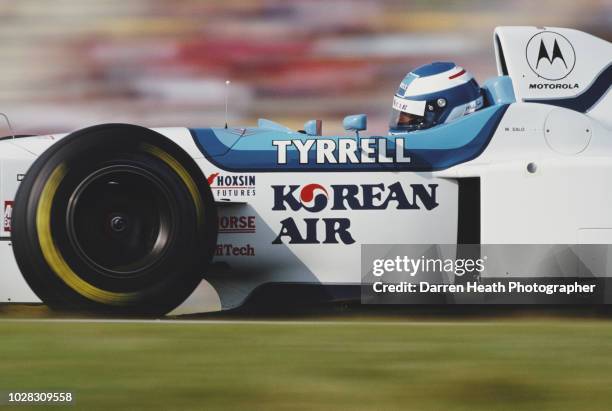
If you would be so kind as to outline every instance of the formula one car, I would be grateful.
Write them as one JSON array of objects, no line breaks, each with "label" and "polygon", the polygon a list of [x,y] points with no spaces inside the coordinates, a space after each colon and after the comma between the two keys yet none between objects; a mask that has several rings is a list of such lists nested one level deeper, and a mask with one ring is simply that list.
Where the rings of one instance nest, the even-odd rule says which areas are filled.
[{"label": "formula one car", "polygon": [[268,120],[260,120],[257,128],[148,128],[122,124],[99,125],[64,135],[3,138],[0,142],[0,198],[5,209],[0,246],[0,302],[43,302],[53,308],[111,313],[184,314],[237,308],[258,292],[270,299],[300,295],[292,290],[320,288],[329,299],[347,297],[360,283],[360,245],[365,244],[549,244],[612,243],[612,59],[612,44],[582,32],[563,28],[503,27],[495,29],[494,44],[499,76],[487,81],[482,89],[484,108],[452,122],[402,135],[364,136],[366,115],[349,116],[345,120],[346,136],[320,136],[319,121],[308,121],[302,134]]}]

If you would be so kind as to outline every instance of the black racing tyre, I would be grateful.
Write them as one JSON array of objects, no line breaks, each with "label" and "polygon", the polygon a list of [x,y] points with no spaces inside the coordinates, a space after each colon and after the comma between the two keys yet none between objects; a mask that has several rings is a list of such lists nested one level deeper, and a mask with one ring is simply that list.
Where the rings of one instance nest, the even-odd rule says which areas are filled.
[{"label": "black racing tyre", "polygon": [[147,128],[124,124],[109,124],[91,127],[72,133],[49,148],[30,167],[16,194],[12,223],[12,240],[15,257],[25,280],[42,301],[52,308],[64,311],[81,311],[106,314],[159,315],[167,313],[185,300],[200,282],[213,254],[217,236],[216,210],[211,190],[204,176],[193,160],[177,145],[162,135]]}]

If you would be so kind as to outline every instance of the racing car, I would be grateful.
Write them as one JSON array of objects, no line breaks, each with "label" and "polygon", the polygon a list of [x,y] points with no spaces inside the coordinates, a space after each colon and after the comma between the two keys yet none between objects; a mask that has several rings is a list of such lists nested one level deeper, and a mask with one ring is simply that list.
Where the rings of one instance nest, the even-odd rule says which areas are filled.
[{"label": "racing car", "polygon": [[198,313],[238,308],[259,292],[271,301],[315,289],[328,298],[350,298],[360,286],[360,252],[362,244],[612,244],[612,44],[574,29],[530,27],[497,27],[493,37],[498,75],[484,83],[482,108],[457,120],[407,134],[368,136],[366,115],[351,115],[344,120],[345,135],[321,136],[320,120],[309,120],[301,133],[264,118],[253,128],[149,128],[125,124],[102,124],[65,134],[3,138],[0,142],[0,199],[5,210],[0,241],[0,303],[43,303],[55,309],[150,315]]}]

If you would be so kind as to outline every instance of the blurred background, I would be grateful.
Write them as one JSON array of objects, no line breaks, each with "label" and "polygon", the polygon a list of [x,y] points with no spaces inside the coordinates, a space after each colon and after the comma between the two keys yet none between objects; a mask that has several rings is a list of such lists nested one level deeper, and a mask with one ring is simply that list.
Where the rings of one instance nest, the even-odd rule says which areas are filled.
[{"label": "blurred background", "polygon": [[[252,125],[263,116],[299,129],[308,118],[324,119],[324,133],[342,133],[340,119],[347,114],[368,113],[371,133],[385,133],[394,88],[411,68],[436,60],[453,60],[470,70],[480,82],[496,73],[491,35],[496,25],[568,26],[612,40],[612,4],[611,0],[553,1],[512,0],[494,1],[378,0],[295,0],[172,0],[0,0],[0,111],[8,113],[18,134],[66,131],[101,122],[127,122],[153,126],[223,126],[225,80],[230,79],[230,125]],[[9,134],[3,124],[1,134]]]}]

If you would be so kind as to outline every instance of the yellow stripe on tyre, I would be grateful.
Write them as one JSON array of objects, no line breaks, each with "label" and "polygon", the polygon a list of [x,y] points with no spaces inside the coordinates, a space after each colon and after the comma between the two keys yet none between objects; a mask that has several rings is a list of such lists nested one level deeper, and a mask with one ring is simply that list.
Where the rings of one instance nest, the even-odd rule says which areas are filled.
[{"label": "yellow stripe on tyre", "polygon": [[203,223],[203,213],[204,211],[202,201],[196,184],[189,173],[180,162],[168,153],[158,147],[145,143],[141,144],[141,148],[151,154],[157,157],[163,161],[175,171],[178,176],[182,179],[191,195],[193,199],[197,214],[198,224]]},{"label": "yellow stripe on tyre", "polygon": [[126,305],[137,298],[140,294],[135,292],[123,293],[107,291],[96,287],[90,284],[77,275],[66,262],[53,239],[51,231],[51,212],[55,195],[60,184],[67,172],[66,164],[62,163],[53,170],[42,191],[38,205],[36,217],[36,227],[39,240],[39,244],[45,260],[53,272],[69,287],[81,295],[89,299],[100,303],[112,305]]}]

